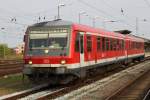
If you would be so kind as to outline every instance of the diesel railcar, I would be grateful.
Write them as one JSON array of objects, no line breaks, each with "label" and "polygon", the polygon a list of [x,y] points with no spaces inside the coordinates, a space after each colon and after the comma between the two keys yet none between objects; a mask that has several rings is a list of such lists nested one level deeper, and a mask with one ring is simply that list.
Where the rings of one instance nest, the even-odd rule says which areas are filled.
[{"label": "diesel railcar", "polygon": [[[86,71],[93,68],[115,63],[123,63],[125,64],[130,62],[134,60],[140,60],[144,58],[144,40],[141,39],[130,35],[124,35],[119,33],[107,31],[103,29],[93,28],[89,26],[77,24],[72,22],[61,20],[52,20],[54,21],[50,21],[38,23],[28,27],[24,39],[25,43],[24,62],[25,62],[24,66],[23,73],[33,80],[37,78],[41,78],[46,79],[45,76],[46,77],[52,81],[57,81],[54,79],[58,79],[59,78],[62,82],[62,80],[71,79],[75,77],[81,78],[86,76]],[[53,76],[53,79],[49,78]]]}]

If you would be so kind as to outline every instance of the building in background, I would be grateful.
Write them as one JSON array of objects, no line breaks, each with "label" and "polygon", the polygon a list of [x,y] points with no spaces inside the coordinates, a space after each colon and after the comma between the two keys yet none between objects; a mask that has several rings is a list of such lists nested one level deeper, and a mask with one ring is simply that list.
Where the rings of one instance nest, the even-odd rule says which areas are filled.
[{"label": "building in background", "polygon": [[24,50],[24,43],[19,44],[15,49],[14,47],[15,52],[17,55],[22,54],[23,54]]}]

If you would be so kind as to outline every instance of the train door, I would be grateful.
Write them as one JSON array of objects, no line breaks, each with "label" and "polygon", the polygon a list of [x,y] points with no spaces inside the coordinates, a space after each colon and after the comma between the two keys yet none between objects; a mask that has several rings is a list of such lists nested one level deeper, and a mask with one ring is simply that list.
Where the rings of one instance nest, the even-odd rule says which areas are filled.
[{"label": "train door", "polygon": [[79,32],[79,43],[80,57],[80,66],[84,66],[84,32]]},{"label": "train door", "polygon": [[128,40],[124,42],[125,44],[124,43],[125,48],[125,52],[126,62],[128,62],[128,57],[130,46],[130,41]]}]

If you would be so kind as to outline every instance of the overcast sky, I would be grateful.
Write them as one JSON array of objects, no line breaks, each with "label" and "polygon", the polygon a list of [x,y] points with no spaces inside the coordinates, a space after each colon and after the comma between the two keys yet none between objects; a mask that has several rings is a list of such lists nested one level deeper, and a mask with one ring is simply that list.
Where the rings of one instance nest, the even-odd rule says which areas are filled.
[{"label": "overcast sky", "polygon": [[[114,31],[123,29],[127,29],[132,31],[132,34],[135,34],[140,36],[145,37],[150,39],[150,0],[0,0],[0,43],[7,43],[10,47],[14,47],[22,42],[24,33],[28,25],[30,25],[39,21],[38,19],[40,15],[41,20],[40,21],[42,21],[53,20],[57,14],[57,6],[59,1],[61,4],[65,4],[65,6],[61,7],[60,10],[61,19],[72,21],[78,23],[78,19],[79,12],[84,12],[85,10],[86,14],[81,16],[81,23],[84,24],[92,26],[92,22],[94,17],[98,16],[95,23],[95,27],[105,28],[106,29],[110,31]],[[138,20],[138,30],[136,34],[136,31],[136,17]],[[109,22],[111,21],[116,21],[114,22]],[[13,20],[12,19],[17,19],[15,20],[17,21]],[[45,16],[45,20],[43,19]]]}]

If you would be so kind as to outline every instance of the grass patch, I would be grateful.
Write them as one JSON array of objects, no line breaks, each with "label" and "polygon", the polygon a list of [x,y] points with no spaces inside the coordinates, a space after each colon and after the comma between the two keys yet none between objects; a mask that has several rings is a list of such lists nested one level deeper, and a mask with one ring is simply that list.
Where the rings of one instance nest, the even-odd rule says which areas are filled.
[{"label": "grass patch", "polygon": [[[14,74],[16,75],[11,75],[5,76],[0,78],[0,86],[3,85],[10,83],[14,83],[17,82],[22,81],[22,74]],[[27,80],[28,80],[26,76],[24,79]]]},{"label": "grass patch", "polygon": [[15,75],[11,75],[6,78],[7,77],[0,78],[0,96],[5,95],[11,93],[17,92],[20,91],[33,87],[33,86],[26,76],[24,78],[24,82],[22,79],[22,74],[17,74]]},{"label": "grass patch", "polygon": [[6,55],[5,58],[0,58],[1,59],[5,59],[18,60],[23,59],[23,55]]}]

